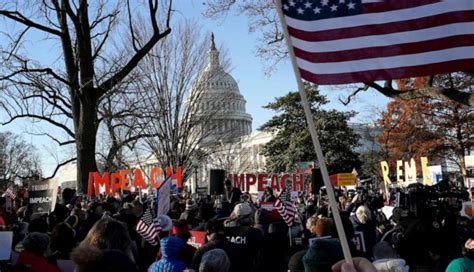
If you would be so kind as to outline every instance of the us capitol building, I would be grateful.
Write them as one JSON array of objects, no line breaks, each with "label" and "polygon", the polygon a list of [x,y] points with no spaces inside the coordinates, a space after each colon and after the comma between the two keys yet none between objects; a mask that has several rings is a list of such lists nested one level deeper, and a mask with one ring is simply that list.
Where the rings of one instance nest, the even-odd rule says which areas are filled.
[{"label": "us capitol building", "polygon": [[206,151],[207,155],[204,160],[193,161],[193,173],[187,183],[193,193],[198,188],[207,189],[209,178],[210,169],[222,169],[228,172],[236,173],[251,172],[263,172],[265,164],[265,158],[260,153],[261,147],[272,139],[272,135],[265,132],[252,132],[252,116],[246,112],[246,101],[240,92],[237,82],[222,66],[219,61],[219,53],[215,45],[214,36],[212,34],[208,57],[208,62],[204,71],[200,74],[188,100],[197,103],[197,113],[205,119],[202,123],[204,127],[200,130],[202,139],[201,146]]}]

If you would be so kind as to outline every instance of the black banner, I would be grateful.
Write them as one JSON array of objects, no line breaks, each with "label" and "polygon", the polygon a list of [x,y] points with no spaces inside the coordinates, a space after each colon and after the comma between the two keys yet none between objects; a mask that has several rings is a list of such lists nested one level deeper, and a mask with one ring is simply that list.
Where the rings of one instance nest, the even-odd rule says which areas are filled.
[{"label": "black banner", "polygon": [[35,213],[47,213],[53,210],[56,202],[57,192],[57,179],[49,179],[51,180],[37,181],[31,181],[29,185],[29,198],[28,202],[29,204],[29,208]]}]

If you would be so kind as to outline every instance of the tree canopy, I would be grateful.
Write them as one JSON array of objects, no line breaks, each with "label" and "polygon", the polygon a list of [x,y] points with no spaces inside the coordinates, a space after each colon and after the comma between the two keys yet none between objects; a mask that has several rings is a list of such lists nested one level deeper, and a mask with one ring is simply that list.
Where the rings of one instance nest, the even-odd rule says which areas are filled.
[{"label": "tree canopy", "polygon": [[[473,108],[453,101],[424,98],[419,98],[406,101],[393,101],[388,104],[387,109],[380,118],[379,122],[382,128],[382,132],[377,140],[382,147],[384,158],[393,163],[397,160],[402,159],[406,160],[412,157],[417,161],[420,156],[427,156],[432,160],[447,160],[456,164],[465,179],[467,175],[464,156],[474,147],[474,119]],[[472,81],[466,81],[465,75],[458,73],[436,76],[432,79],[428,78],[409,81],[399,82],[399,84],[424,84],[424,80],[433,80],[432,85],[441,88],[448,88],[472,91]]]},{"label": "tree canopy", "polygon": [[[276,132],[276,136],[268,143],[264,146],[262,153],[267,157],[266,166],[268,171],[281,172],[294,170],[297,162],[306,161],[317,161],[316,156],[310,134],[307,128],[305,116],[300,97],[298,92],[290,92],[285,96],[276,98],[274,102],[268,104],[264,107],[278,113],[260,127],[260,130],[272,132]],[[348,120],[356,114],[353,112],[342,112],[335,110],[325,110],[320,107],[328,102],[327,99],[319,94],[315,85],[306,84],[305,87],[307,93],[311,111],[313,115],[316,128],[329,170],[333,169],[350,168],[359,163],[357,155],[353,150],[358,144],[359,136],[348,126]]]}]

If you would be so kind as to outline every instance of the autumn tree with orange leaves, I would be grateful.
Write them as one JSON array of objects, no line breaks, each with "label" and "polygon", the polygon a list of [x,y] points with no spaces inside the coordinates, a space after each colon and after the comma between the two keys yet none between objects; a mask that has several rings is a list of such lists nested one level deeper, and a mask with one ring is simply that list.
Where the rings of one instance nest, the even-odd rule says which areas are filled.
[{"label": "autumn tree with orange leaves", "polygon": [[[469,154],[474,146],[474,117],[473,108],[453,101],[441,100],[436,100],[432,98],[419,98],[407,101],[401,100],[394,100],[387,105],[387,110],[383,112],[379,122],[382,128],[382,132],[377,139],[382,148],[384,158],[394,167],[396,160],[408,160],[413,157],[418,164],[420,156],[426,156],[432,161],[443,159],[455,163],[459,168],[464,180],[468,177],[465,165],[465,156]],[[468,92],[472,92],[474,84],[473,79],[460,73],[454,73],[431,77],[402,80],[397,81],[399,89],[417,87],[428,83],[431,85]],[[419,164],[416,169],[420,169]]]}]

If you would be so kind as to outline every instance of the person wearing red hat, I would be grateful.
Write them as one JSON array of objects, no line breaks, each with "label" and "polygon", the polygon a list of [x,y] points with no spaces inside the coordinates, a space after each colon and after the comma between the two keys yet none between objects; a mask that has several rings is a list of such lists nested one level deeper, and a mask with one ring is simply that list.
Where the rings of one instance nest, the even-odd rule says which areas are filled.
[{"label": "person wearing red hat", "polygon": [[184,220],[178,220],[173,227],[172,231],[172,235],[181,238],[185,244],[184,248],[179,255],[178,258],[186,263],[187,268],[188,267],[190,266],[195,253],[197,249],[191,245],[187,244],[188,240],[192,237],[188,223]]}]

